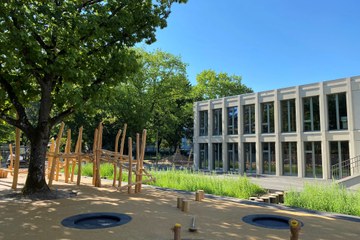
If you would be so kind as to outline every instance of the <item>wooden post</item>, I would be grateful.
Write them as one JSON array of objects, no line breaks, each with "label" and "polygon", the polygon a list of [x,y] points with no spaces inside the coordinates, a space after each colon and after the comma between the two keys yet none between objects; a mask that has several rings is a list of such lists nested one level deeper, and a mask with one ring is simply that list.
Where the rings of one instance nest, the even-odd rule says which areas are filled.
[{"label": "wooden post", "polygon": [[92,183],[95,187],[96,177],[96,171],[97,155],[97,146],[98,132],[98,128],[96,128],[94,133],[93,150],[93,176]]},{"label": "wooden post", "polygon": [[120,146],[120,157],[119,155],[120,161],[119,159],[120,164],[119,168],[119,172],[118,187],[121,187],[122,181],[122,164],[121,164],[123,159],[123,155],[125,140],[127,128],[127,124],[125,122],[124,127],[124,128]]},{"label": "wooden post", "polygon": [[119,140],[122,130],[120,129],[117,134],[116,136],[115,143],[115,159],[113,164],[114,168],[113,173],[114,174],[113,179],[113,184],[114,188],[116,186],[117,174],[117,166],[119,162],[118,155],[118,150]]},{"label": "wooden post", "polygon": [[280,191],[274,193],[278,194],[279,198],[279,203],[284,203],[284,193]]},{"label": "wooden post", "polygon": [[174,233],[174,240],[181,240],[181,224],[177,223],[176,223],[172,229]]},{"label": "wooden post", "polygon": [[15,152],[15,156],[14,173],[12,187],[13,190],[16,190],[17,186],[18,178],[19,169],[20,161],[20,129],[18,128],[16,128],[16,135]]},{"label": "wooden post", "polygon": [[82,138],[83,126],[81,126],[79,130],[78,139],[78,151],[76,152],[78,165],[77,184],[78,185],[80,185],[81,178],[82,158]]},{"label": "wooden post", "polygon": [[144,129],[142,134],[141,145],[140,150],[141,148],[140,161],[140,179],[139,177],[140,184],[138,188],[138,192],[141,192],[142,184],[143,165],[144,158],[146,147],[146,129]]},{"label": "wooden post", "polygon": [[294,219],[290,219],[289,221],[290,231],[290,240],[298,240],[299,238],[299,234],[301,227],[300,223],[298,223],[300,222]]},{"label": "wooden post", "polygon": [[48,186],[51,188],[54,177],[55,168],[57,161],[58,157],[57,154],[58,154],[60,149],[60,145],[61,141],[60,140],[63,133],[64,125],[66,125],[62,122],[60,127],[59,132],[57,136],[56,143],[55,154],[55,158],[54,156],[53,162],[51,166],[50,176]]},{"label": "wooden post", "polygon": [[128,156],[129,160],[128,158],[128,166],[129,164],[128,169],[128,194],[132,193],[131,192],[132,176],[132,139],[130,136],[128,139],[128,152],[129,150]]},{"label": "wooden post", "polygon": [[[67,132],[67,139],[65,149],[65,154],[70,154],[71,144],[71,129],[68,129]],[[65,173],[64,171],[65,177],[65,183],[68,183],[69,177],[69,159],[67,156],[65,159]]]},{"label": "wooden post", "polygon": [[14,160],[13,155],[14,157],[13,153],[12,144],[9,144],[10,156],[9,154],[10,158],[10,164],[8,168],[10,169],[8,170],[12,170],[13,168]]},{"label": "wooden post", "polygon": [[184,212],[189,212],[190,205],[189,207],[190,203],[189,200],[183,200],[182,202],[182,206],[181,210]]},{"label": "wooden post", "polygon": [[183,197],[178,197],[177,200],[177,208],[182,209],[182,203],[184,199]]},{"label": "wooden post", "polygon": [[48,174],[48,179],[50,179],[51,165],[52,167],[54,157],[53,156],[52,154],[56,153],[55,152],[55,141],[52,137],[51,142],[51,143],[49,151],[48,164],[47,168],[48,172],[47,170]]},{"label": "wooden post", "polygon": [[[140,180],[140,149],[140,134],[137,133],[136,136],[136,182],[139,182]],[[135,193],[138,193],[139,191],[139,187],[141,184],[142,183],[137,183],[135,186]]]},{"label": "wooden post", "polygon": [[103,127],[102,123],[100,123],[98,129],[99,129],[98,132],[97,149],[96,152],[96,170],[95,175],[96,173],[95,186],[97,187],[101,187],[100,170],[100,166],[101,162],[100,160],[101,156],[102,144],[102,137]]},{"label": "wooden post", "polygon": [[195,196],[195,201],[201,201],[201,193],[198,191],[196,191]]},{"label": "wooden post", "polygon": [[[74,158],[72,158],[72,164],[71,177],[70,181],[73,182],[74,182],[74,179],[75,169],[77,161],[76,157]],[[76,154],[78,151],[79,145],[78,147],[79,143],[77,140],[75,147],[75,149],[74,153]]]}]

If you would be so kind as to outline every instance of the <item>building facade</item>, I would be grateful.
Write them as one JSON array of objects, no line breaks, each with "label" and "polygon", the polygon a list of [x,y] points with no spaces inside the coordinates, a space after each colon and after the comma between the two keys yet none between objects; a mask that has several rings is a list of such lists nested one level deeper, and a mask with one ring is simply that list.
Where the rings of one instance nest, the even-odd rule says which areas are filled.
[{"label": "building facade", "polygon": [[[195,169],[224,172],[236,172],[242,174],[267,174],[271,175],[318,178],[340,178],[352,175],[352,168],[346,163],[360,155],[360,76],[274,90],[228,97],[198,102],[194,102],[194,161]],[[336,173],[334,170],[336,165],[340,166]]]}]

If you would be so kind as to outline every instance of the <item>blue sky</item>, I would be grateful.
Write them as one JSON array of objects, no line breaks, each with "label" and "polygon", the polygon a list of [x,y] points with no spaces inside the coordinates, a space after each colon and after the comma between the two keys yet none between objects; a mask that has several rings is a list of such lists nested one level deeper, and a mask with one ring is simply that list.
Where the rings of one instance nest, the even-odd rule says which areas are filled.
[{"label": "blue sky", "polygon": [[187,69],[189,80],[196,85],[196,75],[206,69],[212,69],[218,72],[223,72],[242,76],[243,83],[257,91],[262,91],[334,79],[351,76],[360,75],[360,0],[222,0],[189,0],[187,4],[174,5],[168,21],[168,27],[157,32],[157,42],[145,48],[149,50],[159,49],[182,57],[183,62],[189,64]]}]

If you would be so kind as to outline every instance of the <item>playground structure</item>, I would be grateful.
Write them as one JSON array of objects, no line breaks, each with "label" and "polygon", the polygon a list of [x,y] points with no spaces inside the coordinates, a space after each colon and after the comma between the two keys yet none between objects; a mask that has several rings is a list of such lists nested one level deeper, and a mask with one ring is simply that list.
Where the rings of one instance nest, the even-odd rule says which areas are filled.
[{"label": "playground structure", "polygon": [[[142,135],[136,133],[135,159],[133,159],[133,141],[131,137],[128,138],[128,155],[124,155],[127,125],[125,124],[123,130],[120,129],[116,135],[114,152],[102,148],[103,128],[103,123],[99,124],[94,133],[94,140],[92,152],[86,153],[82,153],[82,139],[83,127],[79,128],[77,140],[75,146],[75,150],[71,153],[71,129],[67,129],[66,142],[63,153],[61,150],[61,140],[64,130],[65,124],[61,123],[57,139],[51,139],[50,147],[47,153],[47,162],[46,173],[48,180],[48,185],[51,189],[53,181],[58,181],[63,171],[64,183],[74,182],[75,170],[77,165],[77,177],[76,184],[80,186],[81,180],[82,163],[93,163],[93,175],[92,184],[96,187],[101,187],[101,179],[100,175],[101,163],[109,163],[113,165],[114,169],[114,177],[112,186],[121,191],[125,190],[129,193],[133,193],[133,186],[135,193],[141,192],[142,184],[148,182],[155,181],[155,178],[144,169],[144,159],[146,143],[146,130],[144,129]],[[18,174],[23,173],[27,173],[27,170],[19,170],[20,142],[20,130],[16,128],[15,160],[10,163],[9,167],[0,169],[0,177],[6,177],[9,171],[13,177],[12,189],[16,190],[17,184]],[[128,184],[122,185],[123,170],[127,170],[128,178]],[[144,175],[148,179],[143,179]],[[12,148],[10,144],[10,152]],[[133,183],[133,175],[135,180]]]}]

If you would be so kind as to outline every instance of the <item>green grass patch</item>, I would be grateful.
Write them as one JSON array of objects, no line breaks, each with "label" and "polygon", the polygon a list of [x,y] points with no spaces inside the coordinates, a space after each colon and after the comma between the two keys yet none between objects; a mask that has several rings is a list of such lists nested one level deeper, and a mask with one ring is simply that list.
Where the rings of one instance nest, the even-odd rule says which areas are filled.
[{"label": "green grass patch", "polygon": [[[265,190],[255,184],[251,183],[247,177],[237,176],[232,177],[216,175],[206,175],[202,173],[193,173],[189,171],[182,171],[170,170],[168,171],[151,171],[150,173],[156,178],[156,182],[148,183],[148,184],[161,187],[181,190],[190,191],[195,191],[201,189],[207,193],[216,195],[234,197],[243,199],[247,199],[251,196],[257,196],[265,193]],[[100,173],[101,178],[113,179],[113,165],[108,163],[101,164]],[[82,175],[92,177],[93,173],[93,165],[90,163],[82,166]],[[126,170],[123,170],[122,181],[128,181],[128,175]],[[133,174],[133,181],[135,180],[135,176]],[[77,172],[77,168],[76,166],[75,172]]]},{"label": "green grass patch", "polygon": [[210,175],[206,175],[202,173],[193,173],[189,171],[180,171],[170,170],[168,171],[152,171],[151,173],[156,179],[156,183],[149,183],[149,184],[161,187],[181,190],[190,191],[195,191],[201,189],[207,193],[216,195],[234,197],[243,199],[247,199],[251,196],[261,195],[261,194],[265,193],[265,190],[255,184],[251,183],[249,179],[245,177],[239,176],[230,177],[228,176]]},{"label": "green grass patch", "polygon": [[286,194],[285,199],[285,205],[295,207],[299,207],[313,210],[329,212],[360,216],[360,191],[354,192],[349,191],[345,188],[335,183],[330,184],[332,185],[314,185],[306,184],[302,192],[291,191]]}]

